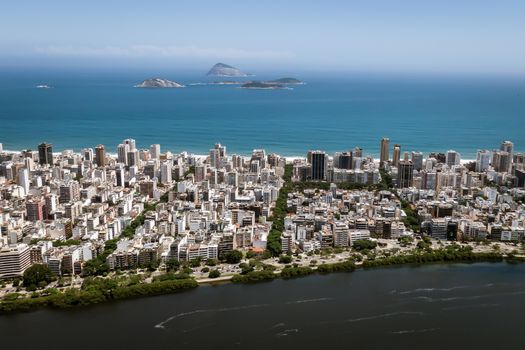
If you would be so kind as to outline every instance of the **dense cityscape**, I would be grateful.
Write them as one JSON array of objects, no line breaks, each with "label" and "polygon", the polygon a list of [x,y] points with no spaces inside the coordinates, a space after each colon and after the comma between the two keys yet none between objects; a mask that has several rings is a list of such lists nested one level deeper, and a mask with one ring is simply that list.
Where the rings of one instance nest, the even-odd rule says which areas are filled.
[{"label": "dense cityscape", "polygon": [[324,151],[310,150],[304,158],[290,159],[256,148],[250,156],[228,155],[225,145],[215,144],[207,156],[182,153],[161,152],[161,145],[155,144],[148,149],[138,149],[134,139],[125,139],[112,155],[101,145],[76,153],[70,150],[54,153],[51,143],[41,143],[36,151],[0,151],[0,261],[1,295],[4,307],[15,300],[43,297],[75,289],[104,288],[101,281],[118,280],[126,286],[152,284],[168,281],[187,282],[189,286],[220,280],[245,281],[308,274],[318,270],[354,269],[358,265],[369,265],[396,257],[443,251],[466,254],[470,260],[478,253],[482,259],[509,257],[521,258],[525,236],[525,154],[515,152],[512,142],[504,141],[497,150],[479,150],[474,161],[461,161],[459,152],[431,153],[425,158],[421,152],[402,152],[402,145],[394,144],[390,153],[390,140],[384,137],[380,142],[380,159],[375,159],[359,147],[330,156]]}]

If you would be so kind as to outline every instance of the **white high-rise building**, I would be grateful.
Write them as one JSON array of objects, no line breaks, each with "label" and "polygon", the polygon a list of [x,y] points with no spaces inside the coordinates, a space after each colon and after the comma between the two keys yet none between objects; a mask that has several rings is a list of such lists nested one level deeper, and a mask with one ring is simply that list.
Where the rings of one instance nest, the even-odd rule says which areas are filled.
[{"label": "white high-rise building", "polygon": [[164,184],[168,184],[172,182],[172,165],[170,161],[162,163],[160,171],[160,178],[161,176],[160,182]]},{"label": "white high-rise building", "polygon": [[31,266],[30,253],[30,249],[28,245],[24,244],[19,244],[15,246],[7,246],[0,248],[0,279],[21,276],[26,269]]},{"label": "white high-rise building", "polygon": [[18,185],[24,188],[25,194],[28,195],[30,186],[29,175],[29,171],[27,168],[23,168],[19,170],[18,177]]},{"label": "white high-rise building", "polygon": [[128,145],[129,146],[129,150],[132,151],[136,150],[136,141],[133,139],[125,139],[123,142],[123,143]]},{"label": "white high-rise building", "polygon": [[94,153],[93,148],[87,148],[83,149],[83,155],[85,160],[92,161],[94,160]]},{"label": "white high-rise building", "polygon": [[486,171],[489,167],[491,161],[492,155],[490,151],[486,150],[480,150],[477,152],[476,165],[476,172],[482,172]]},{"label": "white high-rise building", "polygon": [[4,144],[0,143],[0,152],[3,152],[3,145]]},{"label": "white high-rise building", "polygon": [[29,171],[33,171],[34,169],[34,162],[32,158],[26,157],[25,159],[24,157],[25,169],[26,167]]}]

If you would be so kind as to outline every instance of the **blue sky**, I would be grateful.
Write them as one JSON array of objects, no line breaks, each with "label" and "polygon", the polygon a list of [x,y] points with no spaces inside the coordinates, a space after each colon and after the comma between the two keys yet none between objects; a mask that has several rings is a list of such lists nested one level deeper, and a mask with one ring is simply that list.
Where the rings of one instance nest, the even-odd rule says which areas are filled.
[{"label": "blue sky", "polygon": [[219,61],[253,70],[277,67],[310,70],[387,71],[525,73],[525,0],[405,0],[249,1],[109,1],[34,1],[14,0],[0,2],[0,67],[30,66],[112,67],[182,66],[201,69]]}]

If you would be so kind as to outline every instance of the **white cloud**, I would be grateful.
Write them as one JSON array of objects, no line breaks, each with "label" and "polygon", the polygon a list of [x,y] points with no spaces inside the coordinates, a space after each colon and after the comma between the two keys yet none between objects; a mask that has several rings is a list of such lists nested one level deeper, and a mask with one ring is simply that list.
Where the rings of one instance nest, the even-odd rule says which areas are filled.
[{"label": "white cloud", "polygon": [[111,46],[99,47],[77,46],[55,46],[38,47],[35,49],[38,53],[55,56],[100,57],[149,57],[202,58],[249,59],[255,58],[264,59],[281,59],[294,57],[293,53],[289,51],[260,50],[254,51],[235,48],[203,48],[191,46],[165,46],[143,45],[134,45],[127,47]]}]

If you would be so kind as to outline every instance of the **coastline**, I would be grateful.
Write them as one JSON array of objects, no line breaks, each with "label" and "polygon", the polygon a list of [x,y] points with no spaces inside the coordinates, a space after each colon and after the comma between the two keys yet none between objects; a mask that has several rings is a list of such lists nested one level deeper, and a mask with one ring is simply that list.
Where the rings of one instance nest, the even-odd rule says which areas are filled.
[{"label": "coastline", "polygon": [[[297,160],[306,160],[306,156],[294,155],[280,155],[285,159],[287,163],[292,163]],[[180,152],[172,152],[175,154],[180,154],[185,153],[189,156],[192,156],[200,160],[206,159],[209,155],[201,154],[194,153],[184,150]],[[66,152],[71,152],[74,154],[80,155],[82,153],[71,149],[65,149],[59,152],[53,152],[53,156],[59,156]],[[476,159],[472,159],[461,159],[459,164],[466,164],[476,162]],[[12,154],[19,154],[22,150],[17,151],[4,149],[1,153]],[[115,158],[117,157],[117,153],[107,152],[106,155]],[[374,157],[373,159],[376,163],[380,162],[380,159]],[[243,154],[242,157],[249,158],[249,155]],[[427,158],[423,158],[424,162]],[[308,151],[306,149],[305,153]],[[235,152],[231,154],[236,154]]]},{"label": "coastline", "polygon": [[197,288],[202,285],[217,286],[229,283],[251,284],[271,281],[275,279],[292,279],[305,277],[316,274],[325,275],[335,273],[350,273],[358,269],[364,270],[382,268],[393,266],[411,266],[418,267],[431,264],[493,263],[525,263],[525,257],[507,256],[500,253],[483,253],[463,252],[456,255],[443,255],[444,250],[398,256],[387,257],[374,260],[366,260],[362,262],[356,262],[349,260],[333,263],[326,263],[313,267],[309,267],[285,265],[280,271],[263,270],[250,272],[245,275],[238,274],[198,280],[192,278],[188,279],[160,281],[119,288],[111,291],[105,290],[98,290],[96,296],[88,291],[69,289],[62,293],[35,297],[18,298],[14,300],[0,300],[0,316],[14,313],[35,311],[43,308],[64,309],[69,309],[122,300],[171,294]]}]

